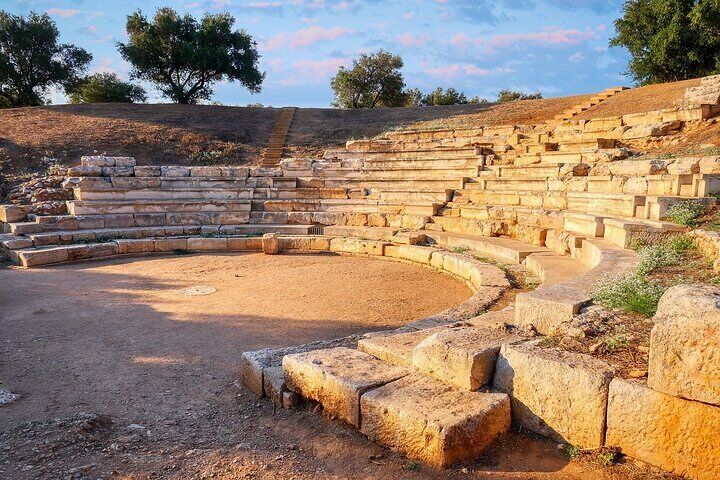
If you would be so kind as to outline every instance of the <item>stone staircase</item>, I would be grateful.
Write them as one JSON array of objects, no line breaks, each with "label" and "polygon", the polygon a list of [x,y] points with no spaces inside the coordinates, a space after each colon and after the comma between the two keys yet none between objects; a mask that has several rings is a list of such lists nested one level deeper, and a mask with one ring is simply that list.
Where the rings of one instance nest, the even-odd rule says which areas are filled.
[{"label": "stone staircase", "polygon": [[278,165],[284,151],[287,135],[293,120],[297,108],[293,107],[287,107],[280,110],[271,131],[266,149],[262,161],[262,165],[271,167]]},{"label": "stone staircase", "polygon": [[553,119],[553,121],[560,122],[564,122],[570,120],[575,116],[599,104],[618,93],[628,89],[628,87],[612,87],[601,92],[595,95],[585,102],[575,106],[557,115]]}]

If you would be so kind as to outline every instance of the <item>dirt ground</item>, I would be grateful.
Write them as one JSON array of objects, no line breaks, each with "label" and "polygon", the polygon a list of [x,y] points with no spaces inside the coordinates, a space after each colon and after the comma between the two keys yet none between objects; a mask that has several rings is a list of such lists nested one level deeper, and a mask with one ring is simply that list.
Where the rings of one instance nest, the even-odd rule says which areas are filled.
[{"label": "dirt ground", "polygon": [[268,399],[258,399],[238,383],[239,355],[245,350],[302,343],[403,324],[465,300],[471,293],[461,282],[422,267],[379,260],[322,255],[270,256],[252,255],[201,255],[112,260],[33,270],[0,269],[0,385],[23,397],[0,408],[0,477],[16,479],[108,479],[204,478],[367,479],[473,478],[492,479],[632,479],[665,477],[633,464],[601,468],[592,454],[570,462],[554,444],[515,432],[505,436],[476,461],[444,472],[433,471],[373,444],[352,429],[306,409],[276,412]]}]

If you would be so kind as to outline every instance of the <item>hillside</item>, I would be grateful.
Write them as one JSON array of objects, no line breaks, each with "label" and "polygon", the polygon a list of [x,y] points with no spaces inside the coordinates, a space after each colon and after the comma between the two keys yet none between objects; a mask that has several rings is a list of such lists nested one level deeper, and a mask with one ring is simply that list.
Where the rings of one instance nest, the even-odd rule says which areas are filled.
[{"label": "hillside", "polygon": [[[154,104],[85,104],[0,110],[0,177],[6,188],[48,168],[44,157],[55,158],[65,165],[77,164],[81,155],[97,153],[134,156],[140,165],[155,164],[209,165],[218,164],[253,164],[259,161],[279,109],[196,105]],[[320,155],[325,148],[342,145],[346,140],[373,137],[389,130],[406,129],[436,129],[485,125],[532,124],[544,123],[560,113],[587,101],[592,95],[575,96],[498,104],[362,110],[320,109],[298,109],[287,137],[287,152],[295,156]],[[626,90],[574,118],[581,119],[606,117],[670,107],[683,96],[685,89],[698,84],[699,80],[687,81]],[[691,141],[704,143],[703,138],[702,132],[695,132]]]}]

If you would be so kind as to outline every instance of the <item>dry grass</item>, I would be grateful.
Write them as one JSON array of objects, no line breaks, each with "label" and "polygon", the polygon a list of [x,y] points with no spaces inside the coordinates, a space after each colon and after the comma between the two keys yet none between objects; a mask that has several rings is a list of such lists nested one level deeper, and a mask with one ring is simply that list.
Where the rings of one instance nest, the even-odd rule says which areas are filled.
[{"label": "dry grass", "polygon": [[692,79],[684,81],[646,86],[623,91],[617,94],[598,105],[575,117],[575,119],[586,119],[621,116],[629,114],[646,112],[674,107],[674,102],[683,98],[687,88],[699,85],[701,79]]}]

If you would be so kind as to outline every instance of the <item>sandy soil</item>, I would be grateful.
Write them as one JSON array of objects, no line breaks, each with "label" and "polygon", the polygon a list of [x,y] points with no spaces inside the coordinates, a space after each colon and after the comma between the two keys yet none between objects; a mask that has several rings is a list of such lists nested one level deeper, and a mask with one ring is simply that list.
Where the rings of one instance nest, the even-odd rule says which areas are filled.
[{"label": "sandy soil", "polygon": [[[307,255],[270,257],[253,255],[197,255],[97,262],[34,270],[0,269],[0,385],[24,396],[0,409],[0,477],[17,479],[80,478],[210,478],[325,479],[348,478],[386,479],[453,478],[521,479],[599,479],[662,478],[634,466],[600,467],[593,455],[570,463],[552,443],[514,433],[505,436],[477,461],[443,472],[435,472],[371,443],[354,430],[311,411],[275,411],[269,400],[256,398],[237,382],[240,351],[300,343],[402,324],[460,302],[469,296],[469,290],[457,280],[418,266],[362,258]],[[187,296],[188,291],[218,291],[205,296]]]},{"label": "sandy soil", "polygon": [[673,108],[676,101],[681,100],[684,96],[686,89],[700,84],[700,79],[693,79],[684,81],[646,86],[635,88],[618,93],[600,104],[587,110],[573,119],[586,119],[621,116],[628,114],[647,112],[662,109]]}]

